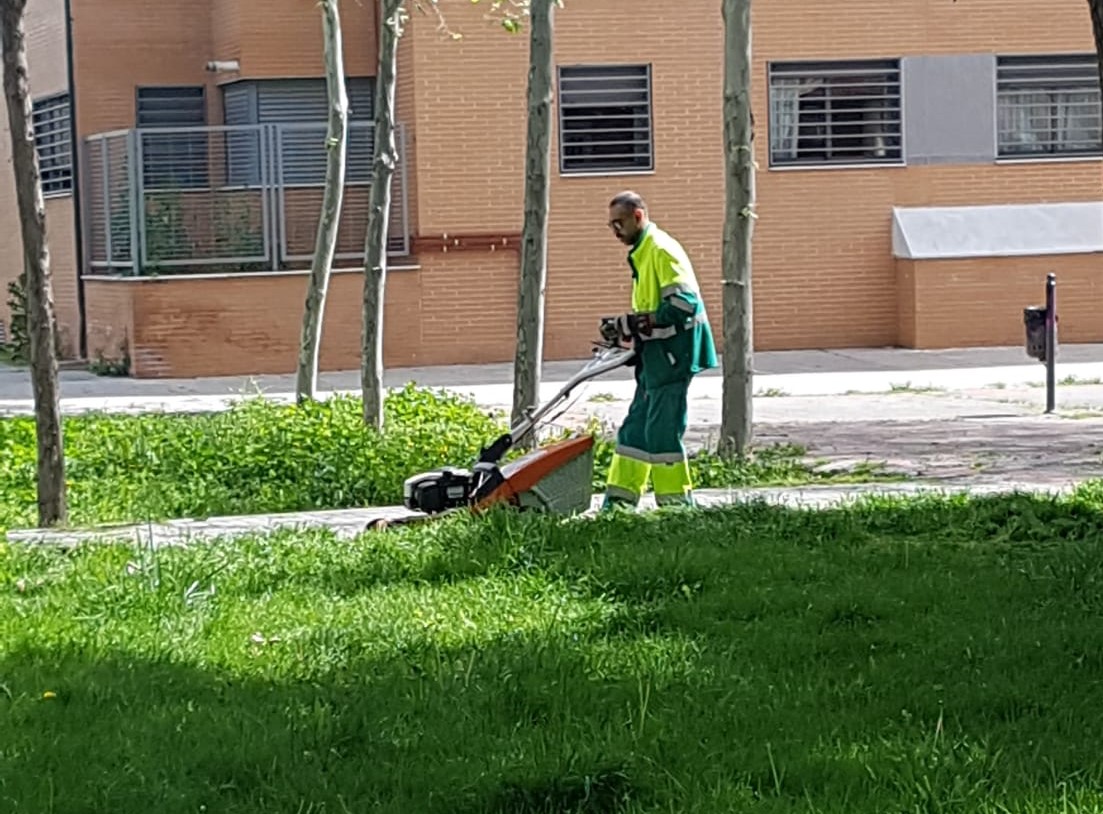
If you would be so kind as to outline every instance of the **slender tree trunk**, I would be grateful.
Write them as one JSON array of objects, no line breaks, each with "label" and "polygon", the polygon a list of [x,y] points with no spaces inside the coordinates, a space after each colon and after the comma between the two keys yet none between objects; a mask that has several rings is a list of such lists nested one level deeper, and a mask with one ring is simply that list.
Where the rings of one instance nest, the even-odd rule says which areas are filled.
[{"label": "slender tree trunk", "polygon": [[722,0],[725,35],[724,80],[723,102],[726,193],[725,223],[723,242],[723,393],[720,449],[726,454],[745,455],[752,442],[753,406],[752,244],[755,198],[754,131],[750,99],[752,54],[751,31],[751,0]]},{"label": "slender tree trunk", "polygon": [[311,273],[308,283],[303,319],[299,353],[296,392],[298,402],[316,398],[319,358],[328,286],[336,249],[345,182],[347,145],[347,126],[348,104],[344,71],[341,26],[337,0],[321,0],[323,20],[324,54],[328,99],[328,124],[326,140],[327,159],[325,185],[321,215],[318,227]]},{"label": "slender tree trunk", "polygon": [[[528,106],[524,211],[517,316],[517,335],[514,370],[513,421],[518,422],[538,401],[543,359],[545,293],[547,270],[547,233],[550,202],[549,183],[551,155],[551,126],[554,19],[554,0],[530,0],[530,58],[528,82]],[[535,440],[530,436],[525,445]]]},{"label": "slender tree trunk", "polygon": [[0,0],[0,41],[3,57],[3,77],[12,147],[12,160],[20,221],[26,283],[27,323],[37,436],[37,497],[39,526],[46,527],[67,521],[67,497],[56,348],[56,326],[46,229],[45,208],[33,135],[32,101],[30,97],[24,23],[26,0]]},{"label": "slender tree trunk", "polygon": [[365,424],[380,430],[383,425],[384,384],[383,341],[384,296],[387,270],[387,247],[392,196],[391,187],[398,156],[396,137],[396,90],[398,45],[401,37],[404,18],[403,0],[381,0],[381,17],[379,33],[379,50],[374,119],[374,165],[371,185],[365,251],[365,271],[362,314],[361,384]]}]

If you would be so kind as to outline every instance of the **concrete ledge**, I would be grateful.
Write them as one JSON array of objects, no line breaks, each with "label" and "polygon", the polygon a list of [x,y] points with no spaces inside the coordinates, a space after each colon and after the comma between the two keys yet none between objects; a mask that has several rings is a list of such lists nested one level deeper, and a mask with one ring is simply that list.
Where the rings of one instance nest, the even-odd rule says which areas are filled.
[{"label": "concrete ledge", "polygon": [[1103,202],[1057,203],[978,206],[893,208],[893,254],[898,259],[921,260],[964,258],[1036,256],[1103,252]]}]

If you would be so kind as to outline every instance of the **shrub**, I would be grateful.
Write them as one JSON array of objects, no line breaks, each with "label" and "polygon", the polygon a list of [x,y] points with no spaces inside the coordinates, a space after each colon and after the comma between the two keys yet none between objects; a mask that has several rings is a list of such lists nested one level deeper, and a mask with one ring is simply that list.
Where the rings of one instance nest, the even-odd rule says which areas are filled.
[{"label": "shrub", "polygon": [[[64,429],[71,516],[74,523],[129,521],[156,518],[324,509],[400,503],[403,480],[412,473],[448,464],[467,465],[503,428],[472,401],[451,394],[409,387],[389,395],[385,403],[386,427],[381,434],[363,425],[360,399],[344,396],[302,405],[281,405],[259,397],[241,401],[225,412],[209,414],[84,415],[65,419]],[[0,525],[31,524],[34,516],[35,440],[33,419],[22,417],[0,421]]]}]

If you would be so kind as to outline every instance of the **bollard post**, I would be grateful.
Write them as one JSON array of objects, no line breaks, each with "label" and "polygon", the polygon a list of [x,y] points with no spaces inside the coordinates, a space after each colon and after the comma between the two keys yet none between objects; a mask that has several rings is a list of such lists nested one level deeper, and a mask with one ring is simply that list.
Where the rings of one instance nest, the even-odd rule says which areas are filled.
[{"label": "bollard post", "polygon": [[1045,359],[1046,369],[1046,413],[1051,414],[1055,411],[1056,383],[1055,369],[1057,349],[1056,281],[1056,276],[1052,272],[1047,274],[1046,285]]}]

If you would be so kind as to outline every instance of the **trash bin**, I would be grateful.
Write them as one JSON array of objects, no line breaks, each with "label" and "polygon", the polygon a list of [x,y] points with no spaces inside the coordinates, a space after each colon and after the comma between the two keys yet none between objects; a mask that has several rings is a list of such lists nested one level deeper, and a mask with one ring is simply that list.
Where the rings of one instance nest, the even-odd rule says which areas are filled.
[{"label": "trash bin", "polygon": [[1046,325],[1047,313],[1045,307],[1037,306],[1024,308],[1025,342],[1025,349],[1028,356],[1043,362],[1046,362]]}]

